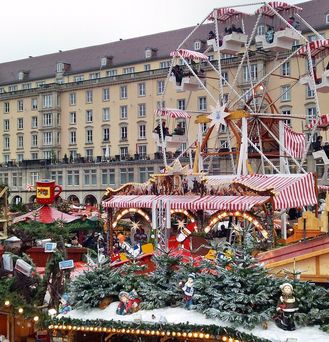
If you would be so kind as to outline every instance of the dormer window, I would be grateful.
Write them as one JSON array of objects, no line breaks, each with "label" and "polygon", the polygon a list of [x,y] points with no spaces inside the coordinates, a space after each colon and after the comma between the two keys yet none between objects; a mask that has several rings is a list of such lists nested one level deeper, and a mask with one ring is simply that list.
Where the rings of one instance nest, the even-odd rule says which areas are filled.
[{"label": "dormer window", "polygon": [[56,72],[58,73],[62,73],[69,70],[70,68],[70,64],[62,62],[58,62],[56,65]]},{"label": "dormer window", "polygon": [[103,56],[102,58],[101,56],[100,62],[101,68],[103,67],[107,67],[111,66],[112,62],[111,64],[112,60],[112,57],[107,56]]},{"label": "dormer window", "polygon": [[195,51],[199,51],[201,48],[201,41],[197,40],[199,41],[195,41],[194,44],[194,49]]},{"label": "dormer window", "polygon": [[145,47],[145,59],[149,59],[155,56],[156,54],[156,49],[151,48],[147,47],[146,49]]},{"label": "dormer window", "polygon": [[326,24],[329,24],[329,14],[326,14],[325,20],[326,18]]},{"label": "dormer window", "polygon": [[22,71],[21,70],[18,74],[18,80],[21,81],[25,80],[27,78],[28,72]]}]

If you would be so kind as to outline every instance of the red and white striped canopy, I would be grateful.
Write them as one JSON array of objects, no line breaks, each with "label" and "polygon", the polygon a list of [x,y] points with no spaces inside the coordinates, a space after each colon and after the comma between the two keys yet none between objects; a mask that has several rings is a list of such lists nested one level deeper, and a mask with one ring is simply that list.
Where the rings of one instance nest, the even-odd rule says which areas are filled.
[{"label": "red and white striped canopy", "polygon": [[306,142],[304,133],[298,133],[293,131],[289,126],[285,124],[284,127],[284,143],[287,150],[290,154],[292,157],[297,158],[303,158],[303,157],[305,150],[305,144]]},{"label": "red and white striped canopy", "polygon": [[230,20],[239,19],[246,14],[231,8],[217,8],[219,9],[215,9],[209,14],[208,19],[212,21],[217,19],[218,20],[222,22],[225,22]]},{"label": "red and white striped canopy", "polygon": [[301,47],[297,53],[297,55],[307,57],[308,53],[308,46],[309,46],[312,58],[313,57],[315,57],[319,55],[324,56],[329,54],[329,39],[326,39],[322,40],[317,40],[310,42],[307,44]]},{"label": "red and white striped canopy", "polygon": [[264,15],[273,17],[275,14],[272,9],[280,13],[281,12],[288,12],[291,14],[302,11],[302,8],[294,5],[279,1],[272,1],[274,2],[269,2],[268,4],[261,7],[254,13],[258,14],[261,13]]},{"label": "red and white striped canopy", "polygon": [[155,112],[155,115],[166,116],[172,118],[191,118],[191,115],[185,111],[177,109],[162,108],[158,108]]},{"label": "red and white striped canopy", "polygon": [[211,185],[215,188],[224,184],[235,183],[244,185],[251,189],[262,192],[272,190],[275,195],[273,198],[274,204],[274,209],[279,209],[290,208],[308,205],[312,205],[317,203],[317,198],[314,183],[314,176],[309,172],[308,174],[296,174],[254,175],[250,175],[239,177],[233,176],[228,176],[223,180],[223,176],[208,176],[207,185]]},{"label": "red and white striped canopy", "polygon": [[178,50],[172,51],[170,54],[170,56],[174,57],[178,57],[189,58],[195,60],[204,60],[204,61],[208,60],[208,56],[202,53],[190,50],[184,49],[180,49]]},{"label": "red and white striped canopy", "polygon": [[329,186],[327,185],[319,185],[318,188],[319,192],[328,192],[329,190]]},{"label": "red and white striped canopy", "polygon": [[248,211],[255,206],[262,204],[269,200],[270,196],[206,196],[202,197],[194,195],[189,196],[169,195],[162,195],[158,196],[154,195],[142,195],[138,196],[128,195],[116,195],[110,199],[102,203],[104,208],[151,208],[154,201],[157,205],[161,199],[165,206],[169,204],[171,209],[198,210],[231,210]]},{"label": "red and white striped canopy", "polygon": [[307,126],[306,124],[306,128],[311,129],[313,129],[314,126],[317,125],[317,128],[328,128],[329,124],[329,114],[323,114],[325,115],[321,115],[318,119],[313,119]]}]

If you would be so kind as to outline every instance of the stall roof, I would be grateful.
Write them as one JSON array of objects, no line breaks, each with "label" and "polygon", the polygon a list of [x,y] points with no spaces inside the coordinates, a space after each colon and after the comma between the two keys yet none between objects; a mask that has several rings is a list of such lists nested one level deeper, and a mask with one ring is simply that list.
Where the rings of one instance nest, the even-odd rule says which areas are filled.
[{"label": "stall roof", "polygon": [[275,15],[275,13],[273,9],[277,12],[281,13],[284,12],[288,12],[289,14],[293,14],[297,12],[299,12],[303,10],[301,7],[289,4],[284,2],[278,1],[274,1],[272,2],[267,3],[269,4],[264,5],[257,10],[256,14],[262,13],[262,14],[267,16],[271,16],[271,17]]},{"label": "stall roof", "polygon": [[317,57],[318,55],[323,56],[325,56],[329,54],[329,39],[325,39],[321,40],[317,40],[310,42],[307,44],[301,47],[297,53],[298,56],[308,57],[308,49],[309,47],[310,51],[312,57]]},{"label": "stall roof", "polygon": [[244,16],[247,16],[247,14],[236,10],[232,8],[216,8],[209,14],[208,19],[209,20],[213,21],[215,20],[219,20],[220,22],[224,22],[232,20],[237,20]]},{"label": "stall roof", "polygon": [[179,50],[172,51],[170,54],[170,56],[174,57],[178,57],[189,58],[195,60],[201,60],[206,61],[208,60],[208,56],[202,53],[190,50],[184,49],[177,49]]},{"label": "stall roof", "polygon": [[73,221],[79,219],[79,217],[70,215],[66,213],[60,211],[53,207],[51,207],[47,205],[43,205],[43,206],[35,210],[20,216],[14,218],[13,223],[16,223],[28,220],[28,219],[36,221],[43,223],[52,223],[57,220],[60,220],[65,222],[68,223]]},{"label": "stall roof", "polygon": [[172,118],[191,118],[191,115],[185,111],[177,109],[163,108],[159,108],[155,110],[155,115],[162,116],[166,116]]},{"label": "stall roof", "polygon": [[103,206],[106,208],[152,208],[153,203],[159,204],[159,201],[163,201],[165,206],[169,204],[172,209],[197,210],[234,210],[249,211],[253,207],[264,203],[271,198],[268,196],[205,196],[203,197],[195,195],[162,195],[158,196],[154,195],[115,195],[110,199],[103,202]]}]

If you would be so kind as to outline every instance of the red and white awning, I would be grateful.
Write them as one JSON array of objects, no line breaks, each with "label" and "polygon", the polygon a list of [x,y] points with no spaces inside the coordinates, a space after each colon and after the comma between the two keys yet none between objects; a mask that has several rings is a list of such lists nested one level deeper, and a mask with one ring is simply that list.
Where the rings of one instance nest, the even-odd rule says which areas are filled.
[{"label": "red and white awning", "polygon": [[310,173],[305,174],[285,174],[263,175],[249,175],[240,177],[228,176],[223,180],[223,176],[209,176],[207,182],[207,186],[211,186],[215,189],[229,183],[229,182],[234,183],[241,184],[253,190],[261,192],[266,192],[271,190],[274,195],[273,199],[274,205],[274,209],[279,209],[290,208],[309,205],[313,205],[317,203],[317,198],[314,183],[314,176]]},{"label": "red and white awning", "polygon": [[289,14],[294,14],[294,13],[302,11],[302,8],[294,5],[279,1],[272,1],[274,2],[269,2],[268,4],[261,7],[255,12],[257,14],[262,13],[262,14],[267,16],[271,16],[271,17],[275,15],[273,9],[277,12],[289,12]]},{"label": "red and white awning", "polygon": [[161,199],[163,202],[164,206],[170,205],[170,209],[199,210],[227,210],[250,211],[254,206],[263,204],[271,198],[268,196],[206,196],[202,197],[194,195],[186,196],[188,195],[183,196],[175,195],[177,196],[163,195],[159,196],[151,195],[130,196],[125,195],[116,195],[110,199],[102,203],[104,208],[152,208],[152,205],[155,201],[157,205]]},{"label": "red and white awning", "polygon": [[217,19],[218,20],[222,22],[226,22],[227,21],[237,19],[235,20],[241,19],[242,16],[246,15],[248,15],[241,12],[231,8],[217,8],[219,9],[215,9],[209,14],[208,19],[212,21]]},{"label": "red and white awning", "polygon": [[316,57],[320,54],[321,56],[329,54],[329,39],[326,39],[322,40],[317,40],[310,42],[307,44],[301,47],[297,53],[297,55],[307,57],[308,53],[308,46],[309,46],[311,54],[312,57]]},{"label": "red and white awning", "polygon": [[319,185],[318,188],[319,192],[328,192],[329,190],[329,186],[327,185]]},{"label": "red and white awning", "polygon": [[190,50],[183,49],[179,49],[179,50],[172,51],[170,54],[170,56],[175,57],[180,57],[187,58],[195,60],[202,60],[206,61],[208,60],[208,56],[202,53]]},{"label": "red and white awning", "polygon": [[162,108],[158,108],[155,112],[155,115],[166,116],[172,118],[191,118],[191,115],[185,111],[177,109]]},{"label": "red and white awning", "polygon": [[311,129],[313,129],[314,126],[317,125],[317,128],[328,128],[329,124],[329,114],[323,114],[325,115],[321,115],[318,119],[313,119],[307,126],[306,124],[306,128]]}]

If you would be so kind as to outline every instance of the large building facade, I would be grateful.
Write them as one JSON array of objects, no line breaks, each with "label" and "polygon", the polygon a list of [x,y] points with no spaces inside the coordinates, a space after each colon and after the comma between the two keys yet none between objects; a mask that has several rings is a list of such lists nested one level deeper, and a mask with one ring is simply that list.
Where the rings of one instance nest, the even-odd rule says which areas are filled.
[{"label": "large building facade", "polygon": [[[145,182],[151,173],[158,172],[163,166],[163,160],[152,134],[157,122],[154,114],[157,107],[177,108],[199,113],[208,112],[215,103],[202,88],[192,92],[178,91],[166,80],[171,61],[170,54],[188,35],[193,28],[184,28],[179,30],[68,51],[61,51],[57,53],[0,64],[0,131],[2,136],[0,140],[1,157],[0,183],[9,185],[11,203],[34,201],[33,197],[26,189],[26,184],[33,184],[39,179],[53,179],[63,187],[62,198],[82,203],[91,202],[100,203],[106,187],[117,187],[127,182]],[[307,69],[307,63],[297,58],[291,58],[278,69],[271,81],[270,94],[272,99],[279,99],[276,104],[281,113],[303,115],[307,120],[290,120],[293,129],[306,131],[306,122],[315,116],[316,108],[314,93],[306,86],[291,87],[291,82],[298,79]],[[272,69],[277,61],[285,58],[286,54],[263,54],[256,47],[248,62],[238,76],[235,89],[240,93],[248,89],[251,76],[255,82]],[[304,8],[303,17],[325,37],[329,31],[329,3],[325,0],[317,0],[300,4]],[[206,50],[207,36],[212,24],[202,25],[186,42],[185,48],[202,52]],[[242,56],[222,56],[222,76],[230,83],[235,77]],[[207,88],[212,90],[214,98],[218,99],[218,78],[212,69],[205,66]],[[230,172],[229,158],[211,158],[211,172]],[[192,142],[198,131],[193,118],[188,122],[181,120],[187,131]],[[329,103],[327,94],[319,94],[319,102],[324,112]],[[316,36],[309,28],[303,27],[303,33],[310,41]],[[224,129],[218,148],[227,147],[226,137]],[[168,154],[169,160],[186,148],[184,143],[178,150]],[[310,170],[315,170],[314,160],[310,157],[306,167]],[[210,49],[207,53],[215,66],[218,62]],[[260,22],[257,29],[260,33],[265,30],[266,22]],[[224,83],[223,88],[229,101],[230,88]]]}]

